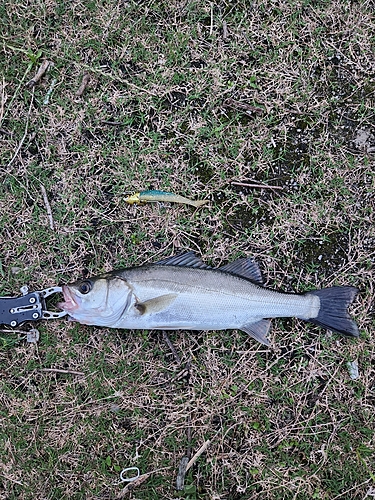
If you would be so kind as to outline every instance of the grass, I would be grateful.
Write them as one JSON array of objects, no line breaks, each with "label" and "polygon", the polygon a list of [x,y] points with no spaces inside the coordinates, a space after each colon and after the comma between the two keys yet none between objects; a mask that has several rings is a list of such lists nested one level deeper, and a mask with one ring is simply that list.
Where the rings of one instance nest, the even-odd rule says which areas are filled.
[{"label": "grass", "polygon": [[[28,345],[21,333],[0,332],[0,499],[95,499],[120,498],[155,499],[362,499],[374,496],[374,389],[373,294],[375,246],[374,221],[374,23],[370,2],[287,0],[276,2],[221,1],[217,3],[185,2],[50,2],[29,6],[17,0],[1,8],[0,150],[2,182],[0,186],[0,295],[15,295],[25,282],[33,290],[119,267],[155,261],[182,250],[194,250],[215,266],[245,255],[257,257],[269,287],[296,292],[338,284],[358,285],[361,292],[352,309],[362,333],[360,340],[342,338],[293,319],[273,320],[272,349],[260,346],[240,332],[170,332],[170,337],[182,361],[178,364],[159,332],[107,330],[57,320],[39,325],[40,343]],[[149,188],[169,190],[184,195],[211,199],[208,207],[196,210],[186,206],[153,204],[137,207],[125,205],[126,194]],[[186,474],[184,491],[176,491],[176,478],[181,457],[195,454],[208,439],[211,443]],[[121,469],[138,466],[143,480],[130,488],[118,483]],[[45,58],[53,63],[33,89],[26,86]],[[277,185],[283,190],[259,189],[233,185],[231,181]],[[40,186],[45,187],[55,223],[52,230]],[[358,361],[360,378],[351,381],[346,363]],[[91,78],[82,96],[75,95],[86,72]]]}]

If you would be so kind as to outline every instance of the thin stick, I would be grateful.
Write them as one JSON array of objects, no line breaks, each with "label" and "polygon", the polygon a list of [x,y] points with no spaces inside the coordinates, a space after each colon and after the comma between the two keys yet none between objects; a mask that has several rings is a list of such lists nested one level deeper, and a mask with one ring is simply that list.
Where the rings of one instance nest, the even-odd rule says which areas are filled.
[{"label": "thin stick", "polygon": [[150,477],[150,475],[154,474],[161,471],[169,469],[169,467],[164,467],[141,475],[136,479],[135,480],[128,483],[123,490],[118,493],[116,497],[117,499],[121,499],[125,497],[125,495],[141,484]]},{"label": "thin stick", "polygon": [[30,115],[34,97],[34,87],[32,90],[32,94],[29,109],[28,111],[26,125],[24,134],[12,158],[8,164],[7,167],[8,168],[10,167],[16,158],[24,142],[27,135]]},{"label": "thin stick", "polygon": [[[187,456],[189,460],[191,456],[191,435],[192,431],[191,422],[191,417],[189,414],[188,419],[188,425],[186,433],[188,448],[187,446],[186,456]],[[189,368],[190,370],[190,367]]]},{"label": "thin stick", "polygon": [[98,74],[104,77],[108,78],[113,81],[121,82],[130,87],[145,93],[152,96],[157,96],[157,93],[138,86],[128,81],[117,76],[114,76],[101,70],[98,68],[94,68],[89,66],[89,65],[81,63],[76,63],[77,66],[81,67],[86,69],[92,73]]},{"label": "thin stick", "polygon": [[228,38],[228,30],[226,21],[224,20],[222,24],[223,33],[222,37],[224,41],[225,40]]},{"label": "thin stick", "polygon": [[41,368],[40,371],[47,372],[60,373],[65,374],[82,375],[86,375],[82,372],[72,370],[68,370],[51,368]]},{"label": "thin stick", "polygon": [[205,441],[203,444],[189,461],[186,467],[186,473],[191,467],[197,460],[201,455],[207,449],[211,442],[210,440]]},{"label": "thin stick", "polygon": [[149,478],[151,473],[147,473],[140,476],[135,480],[127,484],[123,490],[117,494],[116,498],[120,499],[124,497],[124,496],[135,488],[140,485]]},{"label": "thin stick", "polygon": [[80,97],[83,94],[90,79],[90,77],[88,73],[85,73],[82,78],[81,84],[80,85],[76,93],[76,96]]},{"label": "thin stick", "polygon": [[5,100],[5,79],[3,75],[2,86],[1,97],[0,116],[0,123],[2,123],[4,114]]},{"label": "thin stick", "polygon": [[260,114],[264,113],[264,109],[261,108],[256,106],[249,105],[249,104],[234,100],[235,99],[229,98],[224,101],[224,105],[229,106],[235,109],[239,110],[243,110],[247,112]]},{"label": "thin stick", "polygon": [[15,334],[13,333],[27,334],[28,332],[23,330],[15,329],[11,330],[5,329],[0,329],[0,333],[8,333]]},{"label": "thin stick", "polygon": [[[12,105],[15,99],[27,76],[31,69],[33,64],[30,62],[26,69],[26,70],[21,79],[11,99],[10,100],[8,105],[4,112],[4,113],[1,119],[2,121],[7,115],[9,110],[12,109]],[[25,52],[21,49],[19,49],[10,45],[6,45],[9,49],[21,52]],[[1,120],[0,125],[2,122]]]},{"label": "thin stick", "polygon": [[1,477],[5,478],[5,479],[22,486],[24,485],[23,483],[12,478],[3,474],[1,474]]},{"label": "thin stick", "polygon": [[213,4],[212,1],[210,5],[211,7],[211,15],[210,30],[210,35],[214,34],[213,33]]},{"label": "thin stick", "polygon": [[187,470],[187,466],[191,455],[191,419],[189,414],[188,421],[188,425],[186,433],[188,445],[186,453],[182,458],[179,465],[179,468],[176,480],[176,490],[184,490],[184,483]]},{"label": "thin stick", "polygon": [[181,360],[178,354],[169,337],[165,331],[163,329],[163,339],[166,343],[171,351],[175,359],[178,364],[181,364]]},{"label": "thin stick", "polygon": [[115,126],[119,126],[124,125],[124,122],[118,121],[113,121],[103,120],[101,123],[105,125]]},{"label": "thin stick", "polygon": [[242,34],[244,37],[246,41],[251,48],[252,50],[253,46],[251,42],[244,31],[243,30]]},{"label": "thin stick", "polygon": [[245,187],[259,188],[262,189],[262,188],[269,189],[281,190],[284,188],[281,186],[271,185],[255,184],[239,182],[235,181],[231,181],[231,184],[234,185]]},{"label": "thin stick", "polygon": [[27,81],[26,86],[30,88],[36,85],[45,73],[48,68],[50,64],[50,61],[46,60],[44,60],[38,70],[34,77],[28,82]]},{"label": "thin stick", "polygon": [[53,231],[55,229],[54,226],[54,224],[52,212],[50,204],[48,200],[47,193],[45,188],[43,184],[41,184],[41,190],[47,213],[49,221],[50,227]]}]

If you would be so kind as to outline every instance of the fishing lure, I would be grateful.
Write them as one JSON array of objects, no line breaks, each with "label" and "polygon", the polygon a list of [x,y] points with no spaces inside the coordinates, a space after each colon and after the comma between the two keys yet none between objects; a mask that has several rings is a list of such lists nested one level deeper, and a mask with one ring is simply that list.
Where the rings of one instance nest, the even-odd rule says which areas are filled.
[{"label": "fishing lure", "polygon": [[144,191],[138,192],[128,197],[125,201],[130,204],[143,204],[143,203],[159,201],[164,202],[169,202],[185,204],[193,206],[197,208],[207,203],[210,200],[193,200],[173,193],[156,190],[148,190]]}]

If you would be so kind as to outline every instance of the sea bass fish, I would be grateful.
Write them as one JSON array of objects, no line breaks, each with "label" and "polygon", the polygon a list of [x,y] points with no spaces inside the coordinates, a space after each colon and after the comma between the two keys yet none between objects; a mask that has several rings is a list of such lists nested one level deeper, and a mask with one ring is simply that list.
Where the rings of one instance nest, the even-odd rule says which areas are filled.
[{"label": "sea bass fish", "polygon": [[270,326],[270,318],[283,317],[296,317],[349,336],[359,336],[359,330],[354,320],[349,315],[347,309],[356,296],[358,289],[350,286],[340,286],[311,291],[303,294],[282,293],[263,287],[262,277],[258,265],[250,258],[242,258],[219,268],[213,268],[203,263],[192,251],[151,264],[114,271],[93,278],[81,280],[62,287],[65,301],[57,305],[69,314],[71,318],[83,324],[126,329],[191,330],[212,330],[241,329],[263,344],[270,345],[267,336]]}]

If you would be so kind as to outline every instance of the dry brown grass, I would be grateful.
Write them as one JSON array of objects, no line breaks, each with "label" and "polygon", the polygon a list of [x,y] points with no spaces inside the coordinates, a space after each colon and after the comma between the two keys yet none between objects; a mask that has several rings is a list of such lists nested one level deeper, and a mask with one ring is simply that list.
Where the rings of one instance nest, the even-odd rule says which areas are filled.
[{"label": "dry brown grass", "polygon": [[[0,136],[1,145],[0,228],[1,295],[14,294],[26,282],[33,290],[117,267],[153,261],[184,249],[192,249],[216,266],[246,254],[258,258],[269,286],[293,292],[338,284],[353,284],[362,290],[352,310],[363,334],[359,340],[342,339],[293,319],[273,322],[271,349],[256,344],[239,332],[170,333],[182,363],[177,363],[161,335],[151,332],[124,332],[86,327],[62,321],[41,324],[41,342],[35,346],[2,333],[0,411],[0,499],[176,498],[175,482],[180,460],[186,453],[194,454],[208,439],[211,443],[186,475],[185,499],[365,499],[374,492],[374,379],[375,375],[373,282],[375,253],[374,214],[374,20],[371,2],[285,1],[243,2],[119,2],[115,4],[50,1],[35,5],[16,2],[0,8],[2,21]],[[208,207],[195,211],[190,207],[155,204],[132,208],[124,203],[125,194],[144,188],[157,188],[211,200]],[[121,468],[136,465],[147,478],[130,492],[118,483]],[[54,63],[33,89],[24,87],[44,58]],[[260,190],[232,185],[232,180],[281,186],[283,190]],[[360,379],[350,380],[346,362],[358,359]],[[41,186],[45,186],[55,225],[52,231]],[[82,96],[75,95],[86,72],[91,77]],[[48,105],[42,103],[55,78]],[[243,105],[258,109],[249,115]],[[229,36],[223,39],[223,21]],[[227,105],[230,98],[241,106]],[[68,371],[46,372],[42,368]]]}]

